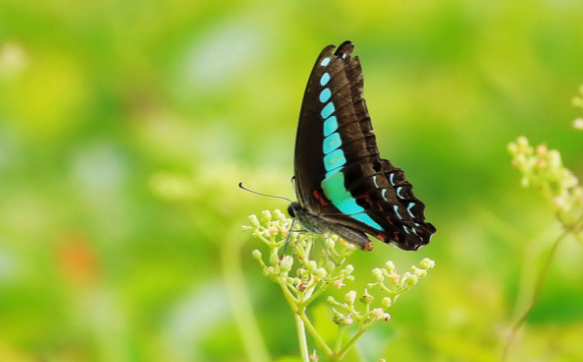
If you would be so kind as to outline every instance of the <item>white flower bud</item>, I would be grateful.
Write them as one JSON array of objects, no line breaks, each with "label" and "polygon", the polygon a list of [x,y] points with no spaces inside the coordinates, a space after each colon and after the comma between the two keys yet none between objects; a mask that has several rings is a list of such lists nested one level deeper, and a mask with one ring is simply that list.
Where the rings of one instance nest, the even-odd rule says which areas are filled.
[{"label": "white flower bud", "polygon": [[293,257],[289,255],[285,255],[281,261],[279,262],[280,268],[281,271],[285,273],[289,272],[291,269],[293,265]]},{"label": "white flower bud", "polygon": [[271,265],[277,265],[279,263],[280,259],[279,254],[278,256],[277,252],[275,252],[271,254],[269,258],[269,261]]},{"label": "white flower bud", "polygon": [[421,269],[425,269],[425,270],[429,269],[433,269],[435,266],[435,262],[432,260],[428,258],[424,258],[419,265],[420,268],[421,266]]},{"label": "white flower bud", "polygon": [[345,303],[349,305],[353,305],[356,299],[357,294],[356,291],[349,291],[349,292],[345,294]]},{"label": "white flower bud", "polygon": [[272,217],[272,216],[269,210],[266,210],[262,211],[262,221],[266,226],[271,221]]},{"label": "white flower bud", "polygon": [[376,268],[372,270],[373,277],[379,282],[385,281],[384,280],[383,274],[382,272],[379,268]]},{"label": "white flower bud", "polygon": [[262,253],[260,251],[256,249],[257,250],[253,250],[252,255],[255,260],[260,260],[262,256]]},{"label": "white flower bud", "polygon": [[258,219],[256,215],[252,214],[253,215],[250,215],[248,219],[253,227],[259,227],[260,225]]}]

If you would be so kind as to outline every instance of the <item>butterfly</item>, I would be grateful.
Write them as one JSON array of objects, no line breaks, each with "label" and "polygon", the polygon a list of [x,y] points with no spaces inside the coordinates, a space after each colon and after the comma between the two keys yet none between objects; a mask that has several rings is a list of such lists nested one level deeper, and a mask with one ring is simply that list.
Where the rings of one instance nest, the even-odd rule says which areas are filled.
[{"label": "butterfly", "polygon": [[309,78],[302,103],[295,148],[294,184],[298,202],[292,202],[287,212],[306,229],[318,233],[331,232],[367,251],[372,250],[373,246],[368,234],[388,244],[407,250],[416,250],[428,243],[436,229],[431,223],[425,222],[424,204],[414,196],[411,185],[406,179],[403,171],[380,157],[370,118],[363,95],[363,77],[359,58],[351,55],[354,47],[350,41],[345,41],[336,50],[334,45],[326,46],[319,56]]}]

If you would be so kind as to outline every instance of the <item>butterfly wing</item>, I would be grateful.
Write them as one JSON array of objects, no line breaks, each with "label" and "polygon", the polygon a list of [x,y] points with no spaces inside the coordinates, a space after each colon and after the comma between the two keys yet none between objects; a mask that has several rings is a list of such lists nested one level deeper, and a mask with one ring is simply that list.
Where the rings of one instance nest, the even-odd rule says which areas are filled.
[{"label": "butterfly wing", "polygon": [[413,195],[411,184],[406,180],[403,171],[395,167],[387,160],[380,158],[375,137],[363,94],[363,77],[359,58],[350,56],[354,47],[351,42],[345,42],[334,52],[334,45],[327,46],[319,56],[308,81],[302,105],[296,141],[295,164],[296,192],[300,203],[307,211],[328,221],[368,233],[383,241],[407,250],[415,250],[428,243],[431,236],[436,230],[431,223],[425,223],[424,204]]}]

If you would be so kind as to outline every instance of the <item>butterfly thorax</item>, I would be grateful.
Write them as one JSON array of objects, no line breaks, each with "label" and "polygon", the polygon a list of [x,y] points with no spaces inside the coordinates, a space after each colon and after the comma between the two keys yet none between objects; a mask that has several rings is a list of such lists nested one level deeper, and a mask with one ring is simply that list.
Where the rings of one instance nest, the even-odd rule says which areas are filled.
[{"label": "butterfly thorax", "polygon": [[370,251],[373,249],[373,245],[369,238],[362,232],[353,228],[329,221],[319,215],[314,214],[298,203],[294,202],[289,206],[288,211],[289,215],[298,221],[302,227],[311,232],[322,234],[330,232],[349,242],[354,244],[365,251]]}]

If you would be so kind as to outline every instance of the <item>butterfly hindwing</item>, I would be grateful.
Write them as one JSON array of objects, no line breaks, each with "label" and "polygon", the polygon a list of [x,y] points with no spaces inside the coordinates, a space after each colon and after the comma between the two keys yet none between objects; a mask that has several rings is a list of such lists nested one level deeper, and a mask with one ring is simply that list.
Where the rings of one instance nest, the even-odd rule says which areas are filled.
[{"label": "butterfly hindwing", "polygon": [[424,204],[413,195],[411,184],[406,180],[403,171],[395,167],[387,160],[380,158],[375,137],[363,94],[363,78],[359,58],[350,56],[354,46],[349,42],[345,42],[333,53],[334,46],[330,45],[322,51],[311,73],[303,100],[296,142],[295,167],[296,191],[301,206],[309,217],[318,218],[331,229],[345,228],[372,235],[381,240],[407,250],[415,250],[429,242],[430,236],[436,231],[432,224],[424,222]]}]

